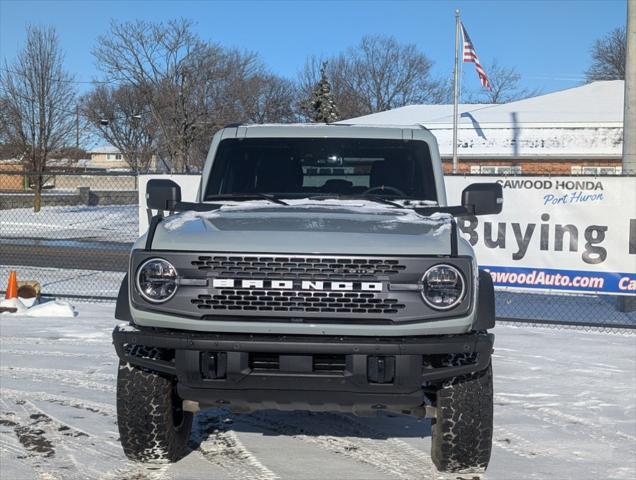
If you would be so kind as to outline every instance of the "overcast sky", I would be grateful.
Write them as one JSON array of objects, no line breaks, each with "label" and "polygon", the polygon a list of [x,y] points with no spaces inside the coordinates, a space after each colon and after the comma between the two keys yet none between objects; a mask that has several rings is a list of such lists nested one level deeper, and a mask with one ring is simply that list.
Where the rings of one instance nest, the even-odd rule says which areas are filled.
[{"label": "overcast sky", "polygon": [[[204,38],[230,46],[258,52],[263,60],[275,73],[294,78],[309,54],[331,55],[357,43],[364,34],[389,34],[404,42],[415,43],[434,63],[434,76],[450,77],[452,70],[454,39],[454,9],[460,7],[463,20],[484,65],[496,58],[502,65],[515,66],[522,75],[524,86],[538,88],[546,92],[575,86],[581,82],[589,60],[589,50],[595,39],[625,22],[626,0],[523,1],[519,0],[491,1],[324,1],[320,2],[286,1],[128,1],[70,0],[58,1],[0,0],[0,58],[11,61],[23,43],[27,24],[47,24],[57,28],[66,57],[67,68],[82,82],[100,77],[90,52],[98,35],[107,33],[110,19],[121,20],[143,19],[157,21],[183,17],[195,20],[195,30]],[[464,67],[464,86],[469,89],[478,89],[478,81],[472,65]]]}]

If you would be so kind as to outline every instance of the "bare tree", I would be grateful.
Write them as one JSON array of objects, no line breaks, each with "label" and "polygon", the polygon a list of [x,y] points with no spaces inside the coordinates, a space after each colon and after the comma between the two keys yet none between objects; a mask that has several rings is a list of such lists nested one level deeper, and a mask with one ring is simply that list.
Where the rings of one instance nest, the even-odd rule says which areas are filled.
[{"label": "bare tree", "polygon": [[157,135],[157,128],[144,97],[140,90],[130,85],[115,87],[100,85],[82,98],[82,112],[101,138],[121,152],[124,159],[135,173],[148,172],[155,152],[155,147]]},{"label": "bare tree", "polygon": [[161,23],[140,21],[119,23],[113,22],[107,35],[100,36],[93,52],[99,67],[107,76],[109,80],[131,85],[141,93],[161,134],[160,148],[176,171],[184,171],[192,165],[201,165],[203,159],[194,148],[199,123],[207,119],[204,91],[211,86],[200,77],[214,59],[221,54],[221,48],[215,45],[207,45],[192,33],[190,21],[182,19]]},{"label": "bare tree", "polygon": [[333,58],[325,59],[309,58],[300,77],[301,87],[307,98],[320,78],[320,66],[324,60],[328,60],[327,75],[332,85],[334,100],[344,118],[349,118],[417,103],[438,103],[444,99],[443,83],[431,78],[431,61],[412,44],[400,44],[394,37],[375,35],[363,37],[360,44]]},{"label": "bare tree", "polygon": [[32,184],[35,192],[34,211],[38,212],[41,207],[41,194],[44,181],[43,175],[50,153],[66,146],[73,140],[76,124],[76,94],[73,84],[73,77],[63,69],[63,57],[56,32],[53,28],[35,27],[29,26],[27,30],[26,44],[12,64],[6,64],[0,73],[0,95],[3,107],[2,120],[0,124],[0,136],[4,142],[16,146],[26,168],[33,173]]},{"label": "bare tree", "polygon": [[491,89],[489,90],[482,88],[477,92],[470,92],[465,96],[467,103],[486,103],[495,104],[506,103],[538,95],[541,91],[523,88],[519,85],[521,80],[521,76],[514,67],[500,66],[496,60],[489,65],[485,66]]},{"label": "bare tree", "polygon": [[131,86],[140,92],[158,129],[157,150],[169,161],[174,171],[184,171],[201,167],[213,132],[227,123],[242,121],[287,121],[292,118],[295,93],[291,83],[266,71],[256,54],[222,47],[213,43],[205,42],[193,33],[189,21],[181,19],[163,23],[140,22],[112,23],[108,35],[101,36],[93,52],[99,67],[111,81]]},{"label": "bare tree", "polygon": [[294,84],[286,79],[266,72],[262,72],[237,82],[240,87],[237,92],[237,97],[241,111],[235,117],[239,120],[252,123],[289,123],[298,120],[294,107],[296,102],[297,94]]},{"label": "bare tree", "polygon": [[586,72],[586,81],[589,82],[601,80],[625,79],[626,42],[626,31],[625,27],[619,27],[606,34],[600,39],[596,40],[591,50],[591,63]]}]

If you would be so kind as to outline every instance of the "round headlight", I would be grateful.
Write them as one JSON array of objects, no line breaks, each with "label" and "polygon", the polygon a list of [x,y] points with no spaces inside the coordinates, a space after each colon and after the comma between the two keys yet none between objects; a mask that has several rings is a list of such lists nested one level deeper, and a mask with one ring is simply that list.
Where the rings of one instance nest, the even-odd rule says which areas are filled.
[{"label": "round headlight", "polygon": [[149,302],[158,303],[164,302],[173,297],[177,290],[177,272],[173,265],[167,261],[159,258],[148,259],[138,269],[136,277],[136,285],[139,292],[142,297]]},{"label": "round headlight", "polygon": [[465,291],[465,283],[461,274],[455,267],[443,264],[434,266],[427,270],[422,279],[423,287],[422,292],[422,296],[426,303],[433,308],[440,310],[446,310],[455,307],[462,301]]}]

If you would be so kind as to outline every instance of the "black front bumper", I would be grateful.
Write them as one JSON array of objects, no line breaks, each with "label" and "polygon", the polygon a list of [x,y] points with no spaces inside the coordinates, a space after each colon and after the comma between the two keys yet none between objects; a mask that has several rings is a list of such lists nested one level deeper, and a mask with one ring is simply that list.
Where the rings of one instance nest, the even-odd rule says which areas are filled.
[{"label": "black front bumper", "polygon": [[[424,389],[450,378],[483,370],[490,364],[494,335],[485,332],[460,335],[410,337],[354,337],[270,335],[217,334],[119,326],[113,332],[114,345],[120,359],[131,364],[178,378],[178,394],[184,399],[196,401],[202,406],[228,405],[238,410],[250,410],[262,408],[353,411],[359,413],[382,409],[409,413],[423,404]],[[148,355],[148,349],[133,348],[140,345],[156,348],[159,354]]]}]

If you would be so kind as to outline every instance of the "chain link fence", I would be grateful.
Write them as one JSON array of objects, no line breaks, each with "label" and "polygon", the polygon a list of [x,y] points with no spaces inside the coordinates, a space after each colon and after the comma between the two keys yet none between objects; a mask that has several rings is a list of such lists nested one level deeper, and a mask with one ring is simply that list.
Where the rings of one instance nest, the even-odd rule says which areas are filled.
[{"label": "chain link fence", "polygon": [[49,173],[44,176],[44,188],[41,195],[41,211],[34,213],[34,175],[18,172],[0,172],[0,277],[5,283],[9,270],[18,270],[19,280],[35,280],[41,284],[43,295],[81,297],[95,299],[116,297],[121,280],[127,267],[129,252],[138,235],[138,200],[137,177],[127,173]]},{"label": "chain link fence", "polygon": [[[33,174],[0,171],[0,289],[4,289],[9,271],[16,270],[22,281],[36,280],[41,284],[43,295],[101,300],[115,298],[128,264],[128,255],[133,243],[138,238],[138,182],[136,177],[128,173],[47,173],[45,177],[41,211],[34,214]],[[575,327],[581,329],[636,329],[636,298],[597,294],[574,295],[557,292],[530,293],[503,289],[496,292],[496,306],[498,319],[507,323],[527,325],[548,325],[559,328]]]}]

